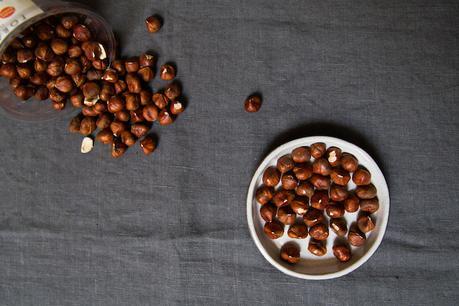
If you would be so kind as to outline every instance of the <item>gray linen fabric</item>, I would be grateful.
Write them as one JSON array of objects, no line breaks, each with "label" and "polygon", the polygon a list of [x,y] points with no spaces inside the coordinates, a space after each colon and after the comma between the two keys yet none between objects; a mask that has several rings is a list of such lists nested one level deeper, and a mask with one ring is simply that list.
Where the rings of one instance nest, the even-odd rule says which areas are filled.
[{"label": "gray linen fabric", "polygon": [[[122,55],[134,55],[151,48],[160,54],[159,62],[175,61],[189,101],[187,111],[170,127],[155,127],[160,139],[158,151],[147,159],[135,148],[120,160],[111,160],[107,148],[99,145],[88,155],[79,154],[80,137],[67,133],[68,116],[50,122],[32,123],[16,121],[0,113],[0,305],[203,305],[251,305],[255,304],[290,305],[452,305],[458,303],[459,195],[458,173],[459,129],[459,7],[457,1],[398,0],[368,1],[275,1],[247,0],[103,1],[85,0],[87,4],[108,19],[120,40]],[[384,241],[373,257],[358,270],[340,279],[325,281],[306,281],[285,276],[265,261],[250,238],[246,222],[245,205],[246,190],[254,170],[268,152],[284,142],[298,137],[321,134],[339,137],[361,146],[376,159],[387,178],[392,200],[389,224]],[[243,112],[243,102],[247,95],[256,91],[263,93],[264,104],[258,115]],[[163,28],[156,36],[145,33],[143,20],[152,13],[160,13],[166,20]]]}]

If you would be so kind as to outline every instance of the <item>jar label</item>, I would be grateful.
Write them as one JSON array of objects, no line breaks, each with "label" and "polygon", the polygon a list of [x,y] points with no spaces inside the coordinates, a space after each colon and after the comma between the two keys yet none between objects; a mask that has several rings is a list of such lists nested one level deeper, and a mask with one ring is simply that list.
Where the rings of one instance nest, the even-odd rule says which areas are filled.
[{"label": "jar label", "polygon": [[16,28],[29,19],[43,13],[43,12],[33,1],[29,0],[0,0],[0,45],[3,41],[8,35],[10,33]]}]

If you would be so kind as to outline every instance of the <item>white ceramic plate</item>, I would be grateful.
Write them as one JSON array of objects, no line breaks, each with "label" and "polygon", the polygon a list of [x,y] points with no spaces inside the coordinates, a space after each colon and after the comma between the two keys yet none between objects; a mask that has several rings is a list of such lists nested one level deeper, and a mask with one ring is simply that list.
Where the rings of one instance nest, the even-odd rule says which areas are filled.
[{"label": "white ceramic plate", "polygon": [[[263,161],[255,173],[250,184],[247,199],[247,211],[248,223],[251,235],[256,245],[268,262],[281,271],[291,276],[306,279],[316,280],[336,278],[348,274],[362,265],[375,253],[383,238],[388,220],[390,201],[388,188],[383,174],[373,159],[362,149],[350,143],[340,139],[323,136],[316,136],[298,139],[287,143],[272,151]],[[330,229],[330,235],[327,241],[327,255],[320,257],[314,256],[306,249],[310,238],[304,239],[292,239],[288,237],[287,232],[288,226],[286,226],[284,235],[279,239],[271,240],[263,232],[264,221],[259,214],[260,205],[255,198],[256,189],[262,185],[262,174],[266,168],[276,164],[278,158],[289,153],[294,149],[301,146],[308,146],[316,142],[322,142],[328,146],[335,146],[341,148],[343,152],[351,153],[358,159],[359,163],[368,169],[372,175],[372,182],[376,187],[380,206],[378,211],[372,215],[376,218],[376,226],[374,230],[367,234],[367,240],[365,245],[359,248],[351,247],[352,257],[350,261],[342,263],[335,258],[332,251],[333,242],[337,236]],[[287,241],[295,241],[300,247],[301,261],[295,265],[290,265],[279,258],[280,249]],[[355,221],[358,213],[345,213],[348,226]],[[348,185],[350,189],[356,188],[351,179]]]}]

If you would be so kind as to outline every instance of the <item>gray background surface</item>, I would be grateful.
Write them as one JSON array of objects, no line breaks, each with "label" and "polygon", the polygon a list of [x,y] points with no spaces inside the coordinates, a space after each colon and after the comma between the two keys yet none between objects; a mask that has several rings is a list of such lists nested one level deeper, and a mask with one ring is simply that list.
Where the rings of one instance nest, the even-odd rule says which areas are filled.
[{"label": "gray background surface", "polygon": [[[122,160],[111,160],[106,147],[99,146],[89,155],[79,154],[80,137],[67,133],[68,117],[41,123],[19,122],[0,114],[0,305],[38,305],[257,304],[349,305],[353,304],[452,305],[458,302],[459,196],[458,174],[459,128],[459,9],[457,1],[188,1],[87,1],[87,4],[108,19],[119,38],[123,55],[134,55],[151,48],[160,54],[160,62],[175,61],[189,101],[188,110],[170,127],[155,127],[160,139],[159,150],[149,158],[132,149]],[[246,189],[258,164],[271,149],[293,138],[319,134],[337,136],[361,146],[376,159],[386,176],[391,194],[391,214],[385,239],[375,255],[361,268],[343,278],[327,281],[305,281],[289,277],[279,272],[264,260],[249,236],[245,212]],[[245,114],[242,105],[247,95],[255,91],[263,92],[264,106],[258,114]],[[165,18],[165,25],[157,35],[148,35],[144,28],[144,17],[157,12]]]}]

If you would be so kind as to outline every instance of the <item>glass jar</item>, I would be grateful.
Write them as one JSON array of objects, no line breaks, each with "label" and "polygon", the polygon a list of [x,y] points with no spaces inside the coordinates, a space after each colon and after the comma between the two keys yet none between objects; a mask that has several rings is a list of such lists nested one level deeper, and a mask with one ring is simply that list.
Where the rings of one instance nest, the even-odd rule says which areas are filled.
[{"label": "glass jar", "polygon": [[[37,22],[54,15],[59,15],[67,13],[74,13],[83,16],[82,23],[86,25],[91,31],[94,40],[103,44],[109,61],[111,61],[115,58],[116,48],[116,41],[111,27],[102,17],[80,4],[69,2],[50,0],[4,0],[0,2],[0,56],[3,54],[11,41],[20,34],[27,28]],[[52,108],[52,103],[48,100],[42,101],[32,98],[26,101],[19,100],[10,88],[8,79],[0,78],[0,107],[8,114],[12,117],[23,120],[32,121],[40,121],[52,119],[65,113],[74,111],[71,105],[67,105],[63,111],[57,111]]]}]

